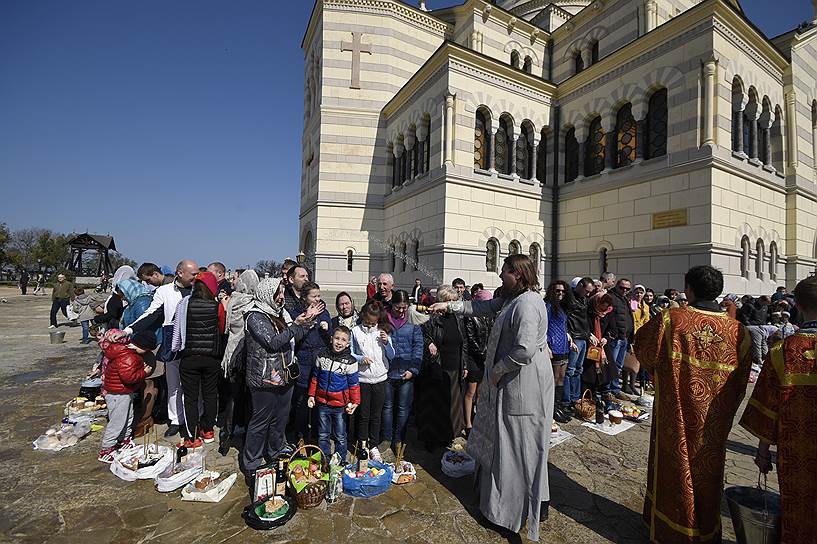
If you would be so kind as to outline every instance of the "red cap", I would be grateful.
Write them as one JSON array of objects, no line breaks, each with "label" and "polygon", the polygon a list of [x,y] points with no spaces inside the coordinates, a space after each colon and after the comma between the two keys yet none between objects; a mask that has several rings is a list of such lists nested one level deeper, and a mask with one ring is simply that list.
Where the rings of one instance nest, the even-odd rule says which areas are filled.
[{"label": "red cap", "polygon": [[194,282],[198,281],[204,283],[205,285],[210,291],[213,296],[217,295],[218,282],[214,274],[210,272],[202,272],[195,277]]}]

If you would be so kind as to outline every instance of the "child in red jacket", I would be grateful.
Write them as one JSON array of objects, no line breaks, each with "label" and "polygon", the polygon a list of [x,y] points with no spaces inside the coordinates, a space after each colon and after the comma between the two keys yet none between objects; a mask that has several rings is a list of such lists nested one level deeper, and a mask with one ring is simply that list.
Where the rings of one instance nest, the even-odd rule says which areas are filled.
[{"label": "child in red jacket", "polygon": [[131,443],[131,429],[133,421],[133,402],[135,393],[141,388],[152,369],[144,364],[143,354],[155,348],[155,337],[152,332],[147,331],[133,336],[128,344],[111,340],[111,336],[116,330],[109,330],[98,343],[108,361],[104,367],[103,384],[108,412],[108,424],[104,431],[98,460],[109,464],[113,462],[113,454],[119,449]]}]

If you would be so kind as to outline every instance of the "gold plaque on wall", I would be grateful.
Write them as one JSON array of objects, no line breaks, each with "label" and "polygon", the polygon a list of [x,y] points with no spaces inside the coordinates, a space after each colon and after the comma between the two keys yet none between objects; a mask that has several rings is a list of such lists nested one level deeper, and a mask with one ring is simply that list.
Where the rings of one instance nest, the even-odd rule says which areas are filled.
[{"label": "gold plaque on wall", "polygon": [[687,225],[687,208],[679,209],[656,213],[652,214],[652,228],[655,229],[667,228]]}]

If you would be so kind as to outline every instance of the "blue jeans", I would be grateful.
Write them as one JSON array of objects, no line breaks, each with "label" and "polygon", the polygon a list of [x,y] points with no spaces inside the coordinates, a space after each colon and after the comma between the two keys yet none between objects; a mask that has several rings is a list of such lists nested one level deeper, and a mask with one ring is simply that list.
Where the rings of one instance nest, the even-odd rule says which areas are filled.
[{"label": "blue jeans", "polygon": [[587,347],[587,340],[579,339],[574,339],[574,343],[577,347],[577,351],[571,350],[568,355],[568,365],[566,371],[566,379],[565,383],[563,401],[571,404],[580,399],[581,393],[581,377],[583,368],[583,364],[586,357]]},{"label": "blue jeans", "polygon": [[89,339],[89,321],[86,320],[81,322],[82,330],[82,342],[87,344],[90,340]]},{"label": "blue jeans", "polygon": [[318,403],[317,407],[319,424],[318,427],[318,441],[320,447],[327,459],[331,458],[332,453],[330,443],[330,436],[334,439],[335,445],[335,450],[340,456],[342,461],[346,461],[347,449],[347,439],[344,407],[332,407],[322,403]]},{"label": "blue jeans", "polygon": [[[397,442],[404,442],[406,434],[407,425],[412,405],[414,384],[413,380],[393,379],[388,379],[386,389],[385,400],[383,410],[383,427],[382,436],[383,440],[391,443],[395,437]],[[395,396],[397,400],[395,404]]]},{"label": "blue jeans", "polygon": [[627,340],[621,339],[610,341],[610,346],[611,362],[614,362],[618,371],[618,377],[612,381],[609,387],[609,392],[613,393],[613,394],[621,392],[621,382],[620,377],[625,357],[628,350],[628,344]]}]

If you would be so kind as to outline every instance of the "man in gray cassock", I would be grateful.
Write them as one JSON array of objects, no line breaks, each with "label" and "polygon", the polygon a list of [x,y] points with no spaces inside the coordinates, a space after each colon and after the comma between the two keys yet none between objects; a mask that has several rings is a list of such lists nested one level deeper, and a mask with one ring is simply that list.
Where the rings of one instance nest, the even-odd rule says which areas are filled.
[{"label": "man in gray cassock", "polygon": [[466,450],[476,460],[481,513],[491,522],[517,533],[527,521],[528,539],[539,541],[540,508],[550,499],[547,470],[555,388],[550,359],[547,349],[547,315],[542,296],[535,290],[538,284],[532,262],[526,255],[513,255],[506,258],[500,276],[503,281],[501,298],[480,302],[461,301],[435,304],[430,309],[437,312],[451,311],[468,315],[497,315],[489,339],[484,380],[480,388],[480,403]]}]

